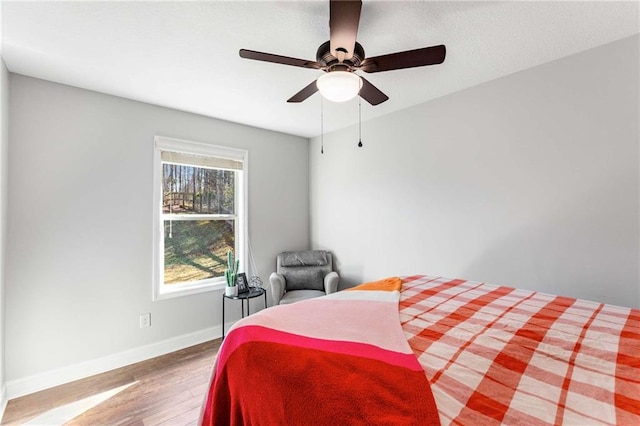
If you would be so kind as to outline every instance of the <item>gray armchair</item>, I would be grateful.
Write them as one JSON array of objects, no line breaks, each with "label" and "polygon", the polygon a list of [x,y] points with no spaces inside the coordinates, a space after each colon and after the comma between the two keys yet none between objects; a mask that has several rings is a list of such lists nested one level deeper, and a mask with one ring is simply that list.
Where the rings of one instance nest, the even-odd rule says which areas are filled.
[{"label": "gray armchair", "polygon": [[326,251],[316,250],[311,251],[283,252],[277,256],[277,263],[276,272],[271,274],[270,281],[274,305],[281,304],[287,304],[310,298],[322,296],[336,292],[339,282],[339,275],[333,271],[332,254]]}]

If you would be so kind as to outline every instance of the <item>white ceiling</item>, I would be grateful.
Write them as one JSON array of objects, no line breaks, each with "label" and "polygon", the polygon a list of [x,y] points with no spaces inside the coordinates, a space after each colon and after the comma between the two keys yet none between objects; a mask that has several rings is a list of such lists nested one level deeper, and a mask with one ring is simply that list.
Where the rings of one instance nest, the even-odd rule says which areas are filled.
[{"label": "white ceiling", "polygon": [[[329,2],[324,1],[103,2],[2,2],[2,54],[9,71],[185,111],[306,137],[320,134],[320,97],[317,93],[302,104],[287,104],[286,100],[320,75],[320,71],[241,59],[237,52],[242,48],[314,60],[317,47],[329,38],[328,22]],[[443,65],[363,75],[391,98],[375,108],[363,101],[363,120],[395,111],[640,32],[639,6],[637,1],[615,2],[486,2],[380,1],[364,0],[358,37],[368,57],[439,44],[447,45],[447,57]],[[324,103],[324,132],[358,123],[357,99],[343,104]]]}]

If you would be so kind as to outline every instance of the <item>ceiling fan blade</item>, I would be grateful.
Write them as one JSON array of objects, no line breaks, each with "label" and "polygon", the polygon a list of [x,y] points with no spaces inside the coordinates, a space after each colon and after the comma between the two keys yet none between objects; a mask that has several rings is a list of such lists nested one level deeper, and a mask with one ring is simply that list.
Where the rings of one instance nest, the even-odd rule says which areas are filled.
[{"label": "ceiling fan blade", "polygon": [[318,91],[317,84],[316,86],[316,81],[314,81],[308,85],[286,101],[292,103],[299,103],[305,100]]},{"label": "ceiling fan blade", "polygon": [[341,62],[345,59],[349,59],[353,56],[359,23],[362,4],[361,0],[330,0],[330,53]]},{"label": "ceiling fan blade", "polygon": [[384,102],[390,98],[382,92],[376,87],[364,78],[360,77],[363,83],[359,93],[360,97],[364,99],[372,105],[377,105]]},{"label": "ceiling fan blade", "polygon": [[438,45],[429,47],[379,56],[365,59],[361,64],[360,69],[368,73],[380,72],[385,71],[439,64],[444,61],[446,54],[446,49],[444,45]]},{"label": "ceiling fan blade", "polygon": [[239,54],[242,58],[250,59],[281,64],[301,67],[315,69],[321,69],[322,65],[314,61],[305,60],[278,55],[260,52],[244,49],[240,49]]}]

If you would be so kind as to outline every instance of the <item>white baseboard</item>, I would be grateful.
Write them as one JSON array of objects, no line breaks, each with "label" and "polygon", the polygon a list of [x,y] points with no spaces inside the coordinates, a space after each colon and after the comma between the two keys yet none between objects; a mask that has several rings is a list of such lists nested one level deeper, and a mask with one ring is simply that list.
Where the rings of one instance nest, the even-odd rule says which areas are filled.
[{"label": "white baseboard", "polygon": [[[223,331],[219,325],[210,328],[172,338],[155,343],[73,365],[18,379],[8,382],[0,395],[3,409],[6,405],[6,401],[56,386],[122,367],[182,349],[221,337]],[[228,330],[229,326],[224,329]]]},{"label": "white baseboard", "polygon": [[2,419],[7,406],[8,399],[7,396],[7,388],[6,384],[2,384],[1,388],[0,389],[0,419]]}]

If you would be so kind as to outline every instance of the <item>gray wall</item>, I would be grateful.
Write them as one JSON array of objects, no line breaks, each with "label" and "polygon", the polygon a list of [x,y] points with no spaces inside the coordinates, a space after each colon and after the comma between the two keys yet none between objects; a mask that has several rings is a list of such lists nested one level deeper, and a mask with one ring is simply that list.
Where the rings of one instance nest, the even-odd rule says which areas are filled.
[{"label": "gray wall", "polygon": [[[154,134],[247,149],[249,153],[249,231],[257,267],[264,281],[275,267],[275,257],[281,250],[309,247],[308,143],[306,139],[244,126],[12,74],[10,82],[10,119],[8,243],[6,298],[7,381],[20,379],[220,325],[220,291],[152,302],[152,175]],[[139,329],[139,313],[151,312],[151,328]],[[229,309],[239,317],[240,309]]]},{"label": "gray wall", "polygon": [[639,269],[639,36],[628,38],[469,89],[362,124],[364,149],[357,148],[357,127],[324,135],[325,154],[321,156],[319,138],[313,139],[310,152],[311,194],[311,246],[334,251],[345,286],[392,275],[423,274],[465,278],[635,307],[640,306]]},{"label": "gray wall", "polygon": [[0,407],[0,412],[4,408],[5,396],[5,316],[6,309],[5,286],[5,279],[7,220],[8,169],[8,156],[9,134],[8,120],[9,102],[9,73],[2,59],[0,57]]}]

